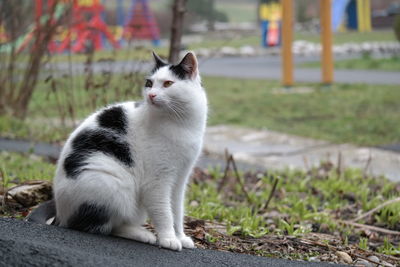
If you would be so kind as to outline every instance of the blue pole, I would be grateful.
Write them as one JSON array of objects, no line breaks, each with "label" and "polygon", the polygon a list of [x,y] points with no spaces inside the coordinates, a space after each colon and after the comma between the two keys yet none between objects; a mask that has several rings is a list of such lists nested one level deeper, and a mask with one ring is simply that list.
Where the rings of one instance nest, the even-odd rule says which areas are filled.
[{"label": "blue pole", "polygon": [[124,15],[123,0],[118,0],[117,5],[117,24],[122,27],[123,27],[125,22],[124,19]]}]

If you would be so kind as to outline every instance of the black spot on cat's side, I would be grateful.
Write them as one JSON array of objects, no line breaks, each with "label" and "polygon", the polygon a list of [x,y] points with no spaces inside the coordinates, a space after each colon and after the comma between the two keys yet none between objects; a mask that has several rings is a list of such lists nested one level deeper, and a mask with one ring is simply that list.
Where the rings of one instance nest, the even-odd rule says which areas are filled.
[{"label": "black spot on cat's side", "polygon": [[181,80],[188,79],[189,75],[189,74],[180,64],[178,65],[172,65],[168,68]]},{"label": "black spot on cat's side", "polygon": [[85,160],[90,156],[91,151],[83,152],[85,151],[74,151],[68,155],[64,161],[64,168],[68,178],[74,179],[81,173],[83,168],[87,163]]},{"label": "black spot on cat's side", "polygon": [[75,179],[84,169],[87,164],[87,160],[94,152],[101,152],[118,160],[127,166],[132,167],[134,163],[129,147],[129,144],[125,141],[124,137],[112,131],[104,129],[86,129],[79,133],[72,141],[72,151],[66,158],[64,162],[64,168],[68,178]]},{"label": "black spot on cat's side", "polygon": [[104,128],[108,128],[117,132],[121,134],[126,134],[127,132],[127,117],[123,107],[119,106],[115,106],[105,109],[98,115],[97,119],[100,126]]},{"label": "black spot on cat's side", "polygon": [[98,205],[87,203],[82,203],[79,207],[67,221],[67,227],[72,229],[91,233],[102,234],[110,234],[111,228],[107,226],[107,222],[108,223],[110,219],[110,215],[106,207],[102,205]]}]

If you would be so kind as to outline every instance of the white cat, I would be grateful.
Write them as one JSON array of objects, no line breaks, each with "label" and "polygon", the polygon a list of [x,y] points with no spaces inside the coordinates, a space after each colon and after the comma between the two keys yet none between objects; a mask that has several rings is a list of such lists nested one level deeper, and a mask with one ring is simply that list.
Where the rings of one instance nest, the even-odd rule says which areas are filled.
[{"label": "white cat", "polygon": [[[154,53],[155,67],[147,78],[143,92],[143,103],[128,102],[116,104],[100,110],[90,116],[71,134],[64,147],[58,162],[54,184],[54,196],[56,216],[56,223],[60,226],[93,233],[110,234],[151,244],[178,251],[183,248],[194,248],[194,242],[184,234],[183,224],[185,187],[192,169],[201,151],[207,116],[207,101],[205,92],[202,88],[196,56],[189,51],[178,65],[167,64]],[[27,220],[42,221],[50,216],[54,207],[53,201],[37,209]],[[157,237],[143,227],[148,216],[156,229]]]}]

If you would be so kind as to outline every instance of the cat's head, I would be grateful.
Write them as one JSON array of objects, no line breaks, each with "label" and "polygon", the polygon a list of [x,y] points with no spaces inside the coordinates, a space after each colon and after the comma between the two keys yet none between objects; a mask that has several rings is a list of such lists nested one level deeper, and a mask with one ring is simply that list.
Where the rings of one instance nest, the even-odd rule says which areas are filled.
[{"label": "cat's head", "polygon": [[165,112],[169,112],[173,115],[179,116],[183,116],[189,112],[199,111],[198,109],[207,105],[204,89],[202,87],[198,67],[197,58],[193,52],[188,52],[178,64],[168,64],[156,54],[153,51],[153,54],[155,65],[151,73],[146,79],[143,92],[146,103],[152,110]]}]

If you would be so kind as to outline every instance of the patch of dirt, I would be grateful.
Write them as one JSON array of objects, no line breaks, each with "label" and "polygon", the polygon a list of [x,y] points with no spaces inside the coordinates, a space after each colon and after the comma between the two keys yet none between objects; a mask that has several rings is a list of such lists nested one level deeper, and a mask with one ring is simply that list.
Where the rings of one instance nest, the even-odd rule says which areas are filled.
[{"label": "patch of dirt", "polygon": [[[226,234],[226,227],[223,223],[218,223],[187,217],[185,219],[185,230],[187,234],[193,238],[198,248],[209,249],[254,255],[289,259],[294,260],[307,260],[317,262],[329,262],[347,264],[362,264],[368,262],[374,264],[379,264],[383,266],[395,266],[400,262],[400,258],[382,254],[372,251],[360,249],[357,245],[353,244],[344,245],[344,241],[341,237],[332,234],[316,233],[309,233],[298,237],[283,235],[277,235],[269,234],[259,238],[244,237],[239,235],[234,235],[230,236]],[[347,255],[351,261],[346,261],[343,255]]]}]

